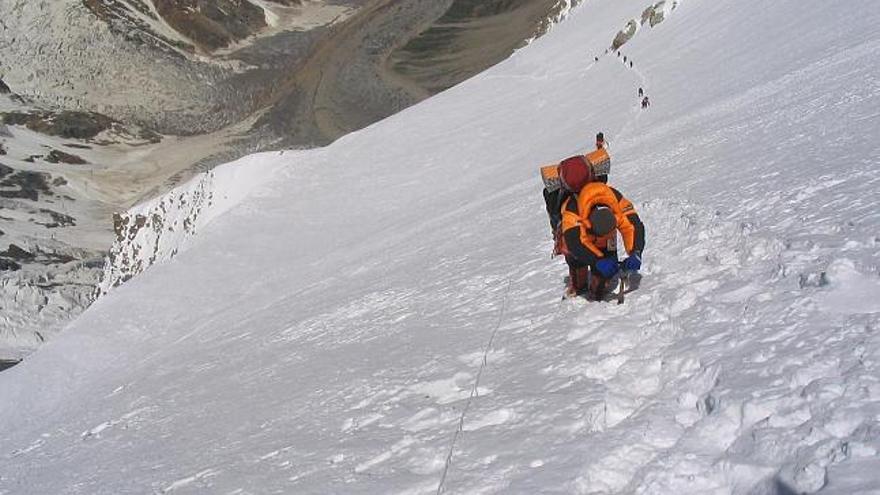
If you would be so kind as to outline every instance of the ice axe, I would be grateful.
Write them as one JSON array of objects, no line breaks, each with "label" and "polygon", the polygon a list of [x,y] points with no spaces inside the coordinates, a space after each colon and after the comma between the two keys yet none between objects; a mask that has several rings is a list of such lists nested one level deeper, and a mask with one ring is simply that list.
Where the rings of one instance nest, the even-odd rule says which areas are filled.
[{"label": "ice axe", "polygon": [[619,290],[617,300],[618,305],[624,304],[625,299],[625,295],[626,283],[628,278],[629,272],[623,268],[623,263],[620,263]]}]

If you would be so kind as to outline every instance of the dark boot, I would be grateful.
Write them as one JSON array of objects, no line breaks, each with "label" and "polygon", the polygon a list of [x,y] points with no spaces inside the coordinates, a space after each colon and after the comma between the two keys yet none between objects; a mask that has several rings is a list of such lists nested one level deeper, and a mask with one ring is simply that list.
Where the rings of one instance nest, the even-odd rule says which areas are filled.
[{"label": "dark boot", "polygon": [[589,299],[595,301],[603,301],[608,293],[608,280],[595,273],[594,272],[590,278],[588,297]]},{"label": "dark boot", "polygon": [[566,298],[574,297],[584,292],[588,288],[589,278],[589,269],[586,267],[574,267],[569,263],[569,279],[566,291]]}]

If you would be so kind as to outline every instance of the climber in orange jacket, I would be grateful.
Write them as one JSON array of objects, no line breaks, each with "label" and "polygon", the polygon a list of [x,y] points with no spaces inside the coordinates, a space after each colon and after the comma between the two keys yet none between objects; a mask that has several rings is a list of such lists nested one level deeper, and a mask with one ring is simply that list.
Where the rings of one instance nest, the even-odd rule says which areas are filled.
[{"label": "climber in orange jacket", "polygon": [[573,296],[587,290],[590,298],[599,300],[604,297],[608,283],[620,268],[617,257],[616,234],[620,232],[628,256],[621,265],[626,271],[638,271],[641,267],[641,255],[645,246],[645,229],[632,203],[614,188],[600,182],[595,182],[593,177],[579,178],[581,182],[567,185],[564,174],[560,174],[564,188],[572,186],[578,191],[566,198],[562,205],[561,229],[563,240],[562,250],[569,268],[570,276],[566,296]]}]

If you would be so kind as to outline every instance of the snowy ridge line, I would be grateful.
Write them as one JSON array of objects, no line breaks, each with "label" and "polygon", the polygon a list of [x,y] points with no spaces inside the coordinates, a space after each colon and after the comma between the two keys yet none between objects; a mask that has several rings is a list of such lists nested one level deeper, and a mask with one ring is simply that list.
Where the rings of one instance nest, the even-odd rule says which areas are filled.
[{"label": "snowy ridge line", "polygon": [[[144,271],[155,263],[168,261],[189,246],[192,238],[215,218],[236,205],[255,188],[273,176],[272,172],[264,170],[268,161],[260,158],[271,153],[265,153],[248,156],[201,174],[163,195],[141,204],[125,212],[114,214],[114,229],[116,238],[105,262],[104,270],[96,291],[98,298]],[[268,167],[273,170],[280,165],[276,164]]]},{"label": "snowy ridge line", "polygon": [[504,320],[508,306],[510,291],[513,282],[508,278],[500,313],[495,327],[484,350],[476,377],[470,394],[464,406],[447,455],[445,460],[444,467],[437,490],[437,495],[441,494],[450,468],[456,442],[463,430],[465,417],[470,406],[474,398],[478,396],[478,389],[481,377],[487,363],[489,350],[491,350],[496,336]]}]

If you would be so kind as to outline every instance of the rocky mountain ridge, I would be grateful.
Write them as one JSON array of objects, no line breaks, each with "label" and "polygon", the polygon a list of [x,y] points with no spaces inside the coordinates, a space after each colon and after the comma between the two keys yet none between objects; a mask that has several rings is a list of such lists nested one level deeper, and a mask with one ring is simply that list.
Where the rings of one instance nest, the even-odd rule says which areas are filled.
[{"label": "rocky mountain ridge", "polygon": [[[267,12],[261,5],[245,0],[236,1],[226,0],[205,1],[197,0],[83,0],[83,6],[118,32],[133,39],[151,42],[156,46],[186,53],[204,52],[208,53],[259,33],[268,26]],[[302,5],[302,0],[266,0],[269,4],[286,5]]]}]

